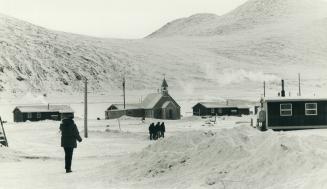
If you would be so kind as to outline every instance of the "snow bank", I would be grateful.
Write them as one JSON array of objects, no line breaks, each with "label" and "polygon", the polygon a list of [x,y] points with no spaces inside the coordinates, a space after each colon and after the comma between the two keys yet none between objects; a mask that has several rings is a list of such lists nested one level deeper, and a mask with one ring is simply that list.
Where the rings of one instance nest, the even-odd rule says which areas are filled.
[{"label": "snow bank", "polygon": [[18,152],[6,147],[0,147],[0,162],[7,162],[16,161],[20,161],[21,157],[23,157],[22,153]]},{"label": "snow bank", "polygon": [[321,171],[325,164],[327,157],[327,141],[325,137],[309,136],[305,137],[293,136],[286,133],[267,132],[263,133],[249,127],[242,126],[231,129],[224,129],[215,133],[213,132],[196,132],[182,133],[173,137],[167,138],[147,147],[141,152],[130,157],[121,168],[120,173],[126,178],[139,180],[151,178],[155,182],[166,180],[165,187],[198,188],[215,185],[215,188],[238,188],[246,186],[249,188],[298,188],[310,182],[310,179],[302,180],[301,178],[307,177]]}]

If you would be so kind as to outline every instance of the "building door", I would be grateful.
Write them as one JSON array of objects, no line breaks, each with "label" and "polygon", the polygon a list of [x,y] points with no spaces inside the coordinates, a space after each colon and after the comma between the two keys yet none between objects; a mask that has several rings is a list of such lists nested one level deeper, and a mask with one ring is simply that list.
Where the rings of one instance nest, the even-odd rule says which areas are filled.
[{"label": "building door", "polygon": [[168,117],[166,118],[170,119],[173,119],[173,111],[174,110],[170,109],[168,111]]}]

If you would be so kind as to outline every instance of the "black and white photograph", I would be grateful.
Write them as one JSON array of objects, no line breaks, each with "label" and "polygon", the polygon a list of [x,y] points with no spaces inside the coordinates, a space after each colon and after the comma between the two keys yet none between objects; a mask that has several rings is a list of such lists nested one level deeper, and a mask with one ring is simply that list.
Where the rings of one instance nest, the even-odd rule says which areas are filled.
[{"label": "black and white photograph", "polygon": [[327,188],[327,0],[106,0],[0,0],[0,189],[323,189]]}]

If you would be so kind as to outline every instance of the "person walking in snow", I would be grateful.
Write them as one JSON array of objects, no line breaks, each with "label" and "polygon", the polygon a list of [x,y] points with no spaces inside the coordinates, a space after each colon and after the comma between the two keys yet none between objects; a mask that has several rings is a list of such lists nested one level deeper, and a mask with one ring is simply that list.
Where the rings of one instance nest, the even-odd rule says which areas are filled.
[{"label": "person walking in snow", "polygon": [[160,126],[160,136],[164,138],[165,129],[165,125],[163,121]]},{"label": "person walking in snow", "polygon": [[65,165],[66,173],[68,173],[72,172],[71,168],[73,153],[74,148],[78,147],[77,146],[77,141],[81,142],[82,140],[81,135],[80,137],[79,132],[76,125],[73,120],[72,117],[63,117],[62,122],[60,125],[61,137],[61,147],[65,148],[64,149],[65,155]]},{"label": "person walking in snow", "polygon": [[150,140],[154,140],[154,137],[155,133],[154,135],[155,131],[155,127],[154,123],[151,123],[149,127],[149,130]]},{"label": "person walking in snow", "polygon": [[160,134],[160,122],[156,122],[158,123],[155,125],[155,140],[156,140],[161,137]]}]

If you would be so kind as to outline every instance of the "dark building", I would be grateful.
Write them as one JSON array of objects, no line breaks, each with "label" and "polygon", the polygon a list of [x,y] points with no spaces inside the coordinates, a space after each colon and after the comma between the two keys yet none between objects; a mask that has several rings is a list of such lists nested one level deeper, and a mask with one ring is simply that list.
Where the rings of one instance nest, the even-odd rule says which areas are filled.
[{"label": "dark building", "polygon": [[327,128],[327,99],[309,98],[287,98],[283,98],[267,99],[262,100],[263,105],[263,109],[259,113],[259,121],[261,125],[259,125],[261,130],[272,129],[296,129],[319,128]]},{"label": "dark building", "polygon": [[250,109],[247,107],[243,107],[231,106],[225,105],[225,106],[220,103],[214,102],[200,102],[193,106],[193,115],[198,116],[216,116],[214,115],[221,116],[232,116],[249,115],[250,113]]},{"label": "dark building", "polygon": [[66,105],[36,105],[34,106],[18,106],[14,109],[13,114],[14,122],[24,122],[28,120],[30,121],[51,120],[60,120],[64,116],[74,117],[74,112],[70,106]]},{"label": "dark building", "polygon": [[143,117],[145,113],[144,112],[146,111],[142,108],[141,104],[126,104],[124,109],[124,105],[122,104],[113,104],[105,111],[105,115],[106,119],[115,119],[125,115],[133,117]]},{"label": "dark building", "polygon": [[248,107],[238,107],[238,111],[239,115],[250,115],[250,108]]},{"label": "dark building", "polygon": [[124,109],[124,104],[113,104],[105,111],[105,115],[106,119],[113,119],[118,118],[124,115],[135,117],[143,117],[161,119],[175,120],[181,118],[180,107],[174,99],[169,95],[168,90],[168,85],[165,79],[164,79],[161,86],[161,93],[156,93],[148,94],[144,100],[139,104],[126,104]]}]

